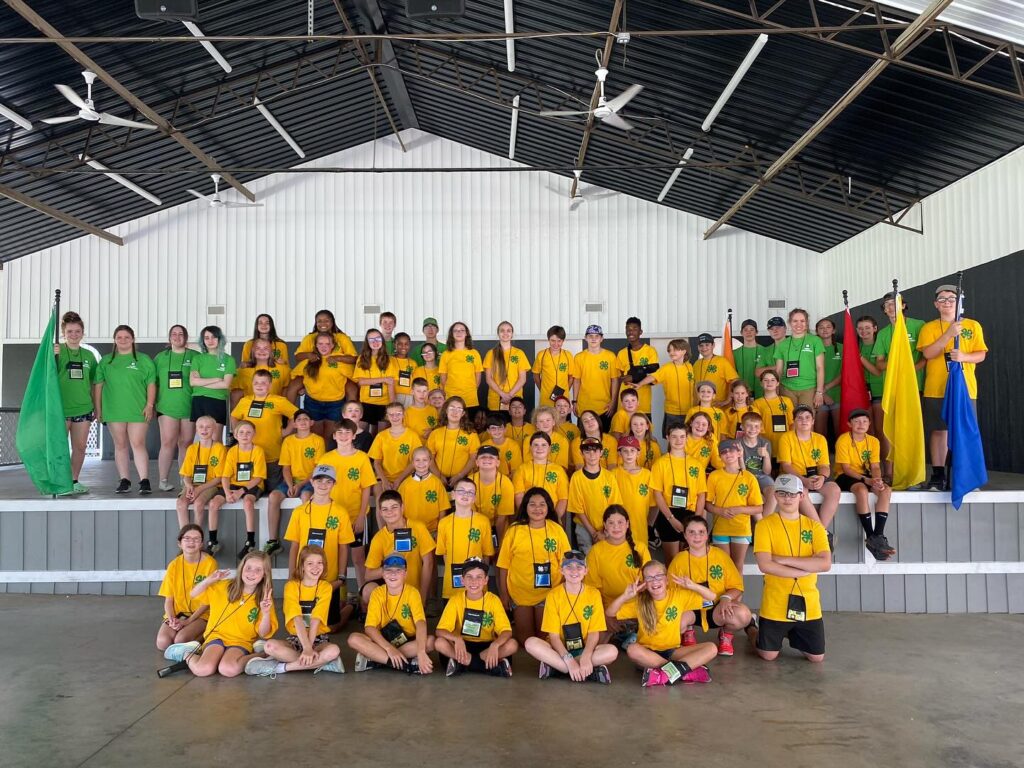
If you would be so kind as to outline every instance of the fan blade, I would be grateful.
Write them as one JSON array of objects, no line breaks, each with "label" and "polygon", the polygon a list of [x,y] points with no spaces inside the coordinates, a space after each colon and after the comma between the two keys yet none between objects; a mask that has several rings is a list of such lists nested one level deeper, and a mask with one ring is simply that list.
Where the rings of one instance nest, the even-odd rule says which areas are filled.
[{"label": "fan blade", "polygon": [[606,124],[623,130],[631,130],[634,126],[625,119],[614,113],[600,119]]},{"label": "fan blade", "polygon": [[617,112],[643,90],[643,86],[638,84],[632,84],[624,91],[606,103],[606,107],[613,112]]},{"label": "fan blade", "polygon": [[121,118],[105,113],[101,113],[98,121],[102,124],[141,129],[153,130],[158,127],[152,124],[134,121]]},{"label": "fan blade", "polygon": [[263,207],[263,203],[242,203],[236,202],[226,201],[222,203],[222,207],[231,208],[238,208],[259,207]]},{"label": "fan blade", "polygon": [[49,124],[58,124],[70,122],[80,119],[78,115],[73,116],[61,117],[46,118],[41,120],[41,122]]},{"label": "fan blade", "polygon": [[80,109],[88,109],[85,101],[69,86],[61,84],[56,84],[55,87],[67,100]]},{"label": "fan blade", "polygon": [[195,190],[191,189],[187,189],[186,191],[194,196],[199,199],[204,201],[208,203],[212,203],[212,199],[202,194]]},{"label": "fan blade", "polygon": [[584,202],[584,198],[581,196],[577,196],[572,199],[570,203],[569,211],[572,212],[578,209],[580,205]]},{"label": "fan blade", "polygon": [[571,116],[586,115],[590,114],[589,111],[555,111],[543,110],[537,113],[540,116]]}]

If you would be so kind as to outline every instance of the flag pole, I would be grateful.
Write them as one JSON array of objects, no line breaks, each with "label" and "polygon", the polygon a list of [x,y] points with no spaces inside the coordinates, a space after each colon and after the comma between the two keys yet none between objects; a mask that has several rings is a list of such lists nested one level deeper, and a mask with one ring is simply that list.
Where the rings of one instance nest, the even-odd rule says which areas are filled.
[{"label": "flag pole", "polygon": [[[59,344],[60,323],[60,304],[61,290],[56,288],[54,301],[55,305],[56,321],[54,327],[54,344],[55,346]],[[59,363],[59,354],[54,357],[57,357]]]},{"label": "flag pole", "polygon": [[845,288],[842,292],[844,304],[844,306],[847,310],[849,308],[848,297],[848,292]]}]

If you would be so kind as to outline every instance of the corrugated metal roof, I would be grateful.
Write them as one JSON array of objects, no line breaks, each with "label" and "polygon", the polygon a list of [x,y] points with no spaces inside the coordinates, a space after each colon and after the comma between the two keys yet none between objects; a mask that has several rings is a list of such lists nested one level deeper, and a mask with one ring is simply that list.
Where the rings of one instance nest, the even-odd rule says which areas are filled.
[{"label": "corrugated metal roof", "polygon": [[[1024,143],[1024,103],[893,65],[800,155],[801,163],[848,176],[855,194],[880,185],[907,199],[926,196]],[[658,120],[662,128],[629,145],[615,128],[600,125],[592,135],[582,180],[654,201],[670,171],[634,166],[672,162],[700,133],[700,124],[752,43],[753,37],[640,38],[614,48],[607,85],[609,96],[636,82],[646,87],[625,112]],[[253,108],[236,106],[207,121],[174,103],[180,93],[207,93],[195,104],[209,108],[216,84],[308,55],[324,70],[340,61],[334,43],[217,42],[217,47],[235,69],[229,76],[199,47],[176,44],[89,44],[82,47],[135,94],[177,125],[224,166],[286,167],[302,162]],[[706,138],[698,142],[693,161],[726,161],[750,145],[769,163],[791,145],[870,66],[871,58],[797,35],[773,35]],[[440,65],[445,53],[505,70],[505,42],[414,43],[393,43],[420,129],[504,156],[508,152],[509,109],[493,103],[493,83],[459,81],[448,66],[426,78],[413,76],[418,61]],[[350,47],[333,79],[274,98],[268,105],[312,159],[385,135],[390,128]],[[865,202],[859,216],[834,208],[843,202],[837,187],[820,195],[828,207],[800,198],[796,175],[787,172],[753,198],[730,222],[738,227],[821,252],[863,230],[885,212],[878,197]],[[5,46],[0,49],[0,102],[33,120],[74,112],[52,85],[61,81],[84,93],[79,65],[54,46]],[[104,177],[55,175],[38,178],[9,172],[6,160],[0,182],[99,226],[109,226],[152,211],[153,205]],[[544,83],[544,107],[555,107],[554,88],[588,101],[593,87],[597,39],[559,38],[516,41],[516,76]],[[202,0],[202,29],[207,35],[304,34],[307,4],[295,0]],[[85,5],[39,0],[32,7],[67,35],[181,34],[182,26],[138,20],[130,2]],[[713,172],[687,167],[666,197],[665,205],[716,219],[757,179],[752,168]],[[516,159],[530,165],[567,166],[575,160],[583,133],[583,120],[540,118],[524,110],[519,118]],[[517,32],[607,28],[612,3],[607,0],[514,0],[515,28]],[[80,235],[75,229],[0,198],[0,259],[10,259]],[[627,4],[621,26],[626,29],[734,29],[755,26],[750,22],[689,3]],[[464,18],[432,22],[407,20],[402,0],[386,0],[380,4],[388,32],[491,32],[504,30],[503,0],[470,0]],[[203,167],[168,137],[135,135],[127,148],[96,153],[110,167]],[[64,136],[75,153],[85,144],[84,122],[22,131],[3,121],[5,146],[26,166],[54,163],[54,149],[40,140]],[[132,179],[170,206],[189,201],[185,188],[208,189],[200,176],[139,176]],[[345,31],[331,0],[316,0],[316,33]],[[100,109],[128,118],[133,110],[99,81],[93,90]],[[0,36],[34,36],[39,34],[8,8],[0,12]],[[836,23],[850,16],[840,0],[818,6],[822,24]],[[780,23],[807,25],[806,11],[786,4],[771,16]],[[942,57],[942,41],[928,39],[912,53],[919,63]],[[740,12],[750,9],[747,0],[714,0]],[[379,77],[391,114],[401,128],[392,95]],[[353,24],[361,28],[354,0],[344,3]],[[986,68],[978,76],[995,83],[1006,76]],[[121,140],[127,133],[117,128],[107,135]],[[627,166],[626,170],[598,170],[609,165]],[[322,79],[311,66],[304,77]]]}]

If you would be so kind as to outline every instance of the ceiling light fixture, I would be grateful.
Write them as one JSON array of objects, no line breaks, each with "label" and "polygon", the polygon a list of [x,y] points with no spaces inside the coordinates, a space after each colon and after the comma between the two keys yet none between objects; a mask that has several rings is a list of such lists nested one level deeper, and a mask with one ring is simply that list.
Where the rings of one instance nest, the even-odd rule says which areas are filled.
[{"label": "ceiling light fixture", "polygon": [[657,199],[659,203],[663,201],[680,174],[683,167],[692,156],[694,151],[691,146],[686,151],[667,181],[660,193]]},{"label": "ceiling light fixture", "polygon": [[106,176],[130,190],[158,206],[163,203],[160,199],[117,173],[110,172],[107,167],[98,161],[92,159],[88,156],[83,154],[78,158],[96,170],[103,171]]},{"label": "ceiling light fixture", "polygon": [[259,112],[267,121],[282,137],[296,153],[301,158],[305,158],[305,153],[294,139],[269,110],[258,98],[254,98],[254,104]]},{"label": "ceiling light fixture", "polygon": [[718,115],[732,95],[740,82],[752,65],[760,52],[768,40],[768,35],[761,33],[715,103],[705,119],[701,127],[704,132],[708,132]]}]

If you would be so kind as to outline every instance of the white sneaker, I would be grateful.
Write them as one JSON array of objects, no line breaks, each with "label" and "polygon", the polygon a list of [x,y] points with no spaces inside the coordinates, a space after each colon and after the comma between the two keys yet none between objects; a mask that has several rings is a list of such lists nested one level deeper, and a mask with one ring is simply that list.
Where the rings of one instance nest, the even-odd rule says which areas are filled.
[{"label": "white sneaker", "polygon": [[158,484],[159,490],[163,492],[167,492],[175,490],[175,486],[165,479],[161,479]]},{"label": "white sneaker", "polygon": [[269,677],[272,679],[276,678],[276,671],[279,661],[269,658],[253,658],[248,661],[244,670],[246,675]]},{"label": "white sneaker", "polygon": [[370,660],[360,653],[357,653],[355,660],[355,672],[363,672],[370,669]]},{"label": "white sneaker", "polygon": [[338,657],[328,662],[315,670],[314,669],[314,674],[325,671],[334,673],[343,674],[345,671],[344,665],[340,657]]},{"label": "white sneaker", "polygon": [[184,643],[176,643],[169,646],[164,652],[165,659],[175,662],[181,662],[189,655],[199,648],[201,644],[198,640]]},{"label": "white sneaker", "polygon": [[260,639],[256,639],[253,644],[253,653],[259,655],[263,655],[265,652],[266,640]]}]

